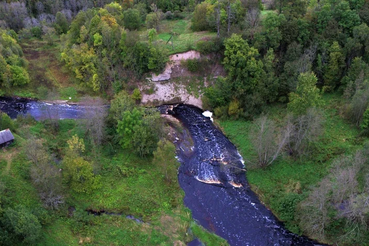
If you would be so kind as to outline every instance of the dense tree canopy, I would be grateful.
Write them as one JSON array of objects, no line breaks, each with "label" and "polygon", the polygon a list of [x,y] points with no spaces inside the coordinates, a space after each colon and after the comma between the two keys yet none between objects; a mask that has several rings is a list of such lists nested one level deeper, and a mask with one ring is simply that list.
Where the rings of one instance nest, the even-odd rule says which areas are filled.
[{"label": "dense tree canopy", "polygon": [[17,42],[16,38],[17,38],[16,34],[12,33],[11,31],[7,31],[0,29],[0,95],[3,90],[9,89],[14,86],[19,86],[23,85],[28,84],[30,80],[29,75],[26,69],[27,65],[27,61],[23,57],[23,53],[22,49]]}]

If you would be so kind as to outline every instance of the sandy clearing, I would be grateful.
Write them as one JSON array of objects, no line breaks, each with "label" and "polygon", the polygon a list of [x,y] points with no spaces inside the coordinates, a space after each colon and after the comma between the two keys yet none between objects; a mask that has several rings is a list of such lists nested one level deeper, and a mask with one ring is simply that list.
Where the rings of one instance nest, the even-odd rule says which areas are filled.
[{"label": "sandy clearing", "polygon": [[172,70],[173,67],[176,66],[180,65],[180,64],[182,60],[195,59],[200,59],[200,53],[196,51],[187,51],[189,52],[175,54],[170,56],[169,58],[169,62],[166,65],[164,72],[158,75],[154,74],[152,74],[151,81],[156,82],[162,81],[166,81],[170,79],[171,78]]},{"label": "sandy clearing", "polygon": [[[178,84],[174,84],[169,82],[163,83],[159,82],[170,80],[172,74],[172,70],[175,66],[179,66],[182,60],[193,59],[200,59],[200,53],[196,51],[187,51],[189,52],[175,54],[170,56],[169,59],[170,60],[166,65],[164,72],[158,75],[152,74],[152,77],[147,79],[153,82],[155,86],[154,93],[150,95],[144,93],[141,102],[144,104],[154,105],[158,105],[166,103],[184,103],[196,106],[202,109],[202,104],[201,97],[198,98],[191,94],[187,91],[184,85]],[[145,89],[143,87],[139,89],[142,91]]]}]

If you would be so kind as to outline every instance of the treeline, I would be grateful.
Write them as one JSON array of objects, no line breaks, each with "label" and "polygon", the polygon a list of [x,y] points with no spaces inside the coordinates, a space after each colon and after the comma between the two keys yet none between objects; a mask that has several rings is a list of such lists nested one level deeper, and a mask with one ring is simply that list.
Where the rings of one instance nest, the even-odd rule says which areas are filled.
[{"label": "treeline", "polygon": [[81,84],[88,87],[94,91],[101,91],[112,87],[116,92],[122,89],[124,85],[122,78],[131,77],[135,75],[139,76],[150,71],[154,71],[158,72],[163,69],[167,60],[166,50],[156,45],[152,41],[152,37],[157,34],[154,28],[148,31],[148,38],[142,40],[134,30],[138,28],[141,22],[140,12],[136,9],[130,8],[124,11],[121,5],[115,3],[111,3],[100,9],[91,9],[79,13],[73,21],[64,42],[64,48],[61,55],[63,60],[74,74]]},{"label": "treeline", "polygon": [[0,26],[4,28],[9,28],[14,30],[17,32],[24,28],[29,28],[38,27],[44,24],[50,25],[56,21],[57,15],[58,13],[64,17],[70,22],[75,17],[79,11],[95,7],[101,7],[108,3],[113,2],[110,0],[101,0],[97,1],[83,0],[57,0],[53,1],[49,0],[22,0],[20,1],[7,1],[0,3]]},{"label": "treeline", "polygon": [[160,0],[156,1],[150,0],[141,1],[137,0],[122,0],[118,1],[110,0],[99,0],[95,1],[91,0],[14,0],[10,1],[4,1],[0,3],[0,27],[13,29],[17,32],[24,28],[29,29],[35,27],[39,27],[46,24],[51,25],[56,22],[58,18],[66,18],[70,22],[81,11],[85,11],[89,9],[102,7],[110,3],[115,2],[121,5],[124,10],[135,7],[133,5],[139,5],[142,11],[150,12],[150,7],[153,3],[160,9],[165,12],[170,12],[167,14],[193,9],[196,3],[194,0],[177,0],[173,1],[167,0]]},{"label": "treeline", "polygon": [[18,37],[16,33],[12,30],[7,31],[0,28],[0,95],[2,95],[5,91],[10,89],[15,86],[19,86],[27,84],[30,81],[28,72],[27,71],[27,60],[23,56],[23,52],[21,47],[17,42]]},{"label": "treeline", "polygon": [[[205,30],[220,29],[220,37],[236,33],[224,41],[224,59],[223,63],[228,73],[228,77],[219,79],[214,88],[208,89],[205,94],[208,100],[209,106],[215,110],[218,116],[244,117],[249,118],[260,112],[266,104],[274,102],[288,102],[290,93],[295,92],[297,86],[298,76],[302,73],[313,72],[317,78],[317,87],[326,92],[337,91],[346,91],[345,95],[352,105],[348,110],[347,115],[354,111],[358,101],[362,102],[361,107],[366,108],[368,104],[365,93],[366,81],[365,75],[368,58],[368,48],[367,37],[369,20],[367,15],[369,6],[369,1],[327,1],[278,1],[276,5],[277,9],[262,16],[258,4],[242,10],[242,5],[236,5],[237,1],[211,3],[206,1],[196,7],[194,13],[193,26],[197,28],[199,23],[203,23]],[[243,18],[236,18],[237,14],[244,12]]]}]

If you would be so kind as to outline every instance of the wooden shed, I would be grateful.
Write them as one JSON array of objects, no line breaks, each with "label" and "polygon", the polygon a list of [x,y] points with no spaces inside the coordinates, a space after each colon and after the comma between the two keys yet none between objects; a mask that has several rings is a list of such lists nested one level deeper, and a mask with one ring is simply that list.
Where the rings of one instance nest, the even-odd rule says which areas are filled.
[{"label": "wooden shed", "polygon": [[10,144],[14,141],[14,137],[10,130],[8,129],[0,131],[0,148],[4,147]]}]

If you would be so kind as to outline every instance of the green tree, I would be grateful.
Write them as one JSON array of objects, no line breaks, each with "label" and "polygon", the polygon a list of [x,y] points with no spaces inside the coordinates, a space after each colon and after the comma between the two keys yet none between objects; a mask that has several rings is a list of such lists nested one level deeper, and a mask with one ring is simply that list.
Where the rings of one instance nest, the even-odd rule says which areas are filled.
[{"label": "green tree", "polygon": [[94,42],[94,46],[98,46],[102,45],[102,37],[99,33],[95,33],[93,36]]},{"label": "green tree", "polygon": [[146,27],[149,29],[154,29],[158,31],[159,30],[160,16],[157,14],[152,12],[152,13],[147,14],[146,17]]},{"label": "green tree", "polygon": [[37,217],[31,213],[28,209],[23,206],[19,205],[13,209],[11,208],[7,208],[4,213],[5,221],[6,226],[10,233],[14,234],[20,241],[27,245],[35,244],[41,236],[41,225]]},{"label": "green tree", "polygon": [[355,10],[351,10],[348,2],[346,1],[340,1],[334,9],[333,15],[338,22],[338,23],[346,32],[351,33],[353,28],[354,27],[360,25],[361,22],[360,17],[356,11]]},{"label": "green tree", "polygon": [[140,14],[138,10],[129,8],[131,9],[127,9],[123,14],[124,18],[124,24],[127,29],[131,30],[135,30],[139,28],[140,26],[141,19],[140,18]]},{"label": "green tree", "polygon": [[152,29],[154,28],[148,30],[148,39],[150,44],[152,44],[152,43],[154,40],[157,34],[157,33],[156,29]]},{"label": "green tree", "polygon": [[192,30],[196,31],[200,31],[209,30],[210,28],[210,27],[207,21],[207,12],[210,5],[208,2],[204,2],[200,4],[198,4],[195,8],[195,9],[192,20],[192,27],[191,25]]},{"label": "green tree", "polygon": [[273,49],[269,49],[264,57],[264,61],[265,79],[263,79],[263,84],[265,85],[261,88],[265,89],[263,91],[264,98],[269,102],[273,102],[277,99],[279,88],[279,80],[275,74],[275,67],[278,61],[276,60]]},{"label": "green tree", "polygon": [[15,66],[10,66],[11,79],[10,80],[13,86],[19,86],[24,85],[29,83],[30,81],[29,75],[26,69],[22,67],[17,66],[13,65]]},{"label": "green tree", "polygon": [[13,131],[15,130],[15,126],[13,121],[12,120],[7,114],[0,112],[0,131],[6,129],[11,129],[9,130]]},{"label": "green tree", "polygon": [[281,27],[286,21],[286,17],[282,14],[278,15],[274,13],[268,13],[263,22],[263,26],[265,31],[266,43],[266,47],[267,49],[271,48],[276,49],[278,48],[282,39],[282,34]]},{"label": "green tree", "polygon": [[92,193],[92,191],[100,187],[100,176],[94,174],[93,169],[92,163],[89,162],[83,159],[80,155],[84,152],[85,148],[83,140],[78,138],[77,136],[73,136],[68,142],[68,149],[66,155],[63,160],[63,178],[65,183],[74,191],[80,193]]},{"label": "green tree", "polygon": [[339,44],[335,41],[332,45],[329,50],[329,62],[325,72],[324,79],[325,90],[333,90],[337,85],[338,87],[341,77],[342,73],[342,69],[344,65],[344,56],[341,48]]},{"label": "green tree", "polygon": [[73,191],[80,193],[90,193],[94,190],[100,187],[100,176],[94,175],[93,170],[92,164],[81,157],[77,157],[73,156],[74,157],[68,157],[64,158],[63,163],[64,168],[63,173],[63,177],[65,181]]},{"label": "green tree", "polygon": [[160,114],[155,110],[145,109],[139,108],[135,108],[131,111],[127,111],[123,112],[122,120],[118,121],[117,131],[119,138],[119,142],[123,148],[131,149],[137,154],[141,156],[149,155],[153,153],[162,134],[161,131],[161,121]]},{"label": "green tree", "polygon": [[167,140],[164,139],[159,141],[158,146],[154,153],[153,164],[158,167],[161,173],[164,177],[164,180],[169,184],[171,184],[176,183],[177,179],[177,170],[179,165],[175,155],[176,151],[175,147],[172,143]]},{"label": "green tree", "polygon": [[123,112],[122,118],[123,119],[118,121],[117,132],[118,133],[120,137],[120,141],[119,142],[123,148],[132,148],[133,144],[132,140],[135,133],[141,126],[143,124],[142,119],[142,111],[136,108],[135,108],[131,111],[127,111]]},{"label": "green tree", "polygon": [[67,33],[67,32],[69,28],[69,23],[64,14],[60,12],[59,11],[56,15],[54,26],[54,27],[56,31],[59,35]]},{"label": "green tree", "polygon": [[141,101],[142,97],[140,90],[137,88],[135,88],[132,94],[132,99],[139,102]]},{"label": "green tree", "polygon": [[223,63],[225,68],[228,73],[229,79],[233,84],[234,94],[237,98],[253,91],[258,85],[261,79],[264,75],[263,65],[262,61],[258,59],[259,55],[258,50],[254,48],[249,46],[247,42],[238,35],[234,34],[224,42],[225,48],[224,55],[225,55]]},{"label": "green tree", "polygon": [[133,110],[135,104],[134,100],[130,97],[126,91],[122,91],[117,94],[111,102],[111,104],[109,112],[110,117],[114,120],[116,126],[118,123],[118,121],[122,120],[123,114],[124,112]]},{"label": "green tree", "polygon": [[10,86],[10,68],[3,56],[0,53],[0,87],[7,88],[11,87]]},{"label": "green tree", "polygon": [[90,47],[85,42],[80,45],[76,45],[71,49],[67,49],[62,52],[61,55],[62,60],[66,63],[67,67],[74,72],[75,76],[82,86],[90,87],[94,91],[99,91],[102,86],[101,81],[98,75],[98,58],[94,49]]},{"label": "green tree", "polygon": [[326,29],[328,25],[328,24],[333,18],[333,14],[331,6],[329,3],[325,3],[322,7],[320,11],[316,12],[317,17],[317,29],[318,33],[322,34]]},{"label": "green tree", "polygon": [[342,79],[341,82],[342,86],[345,86],[345,92],[344,94],[346,98],[350,98],[355,94],[356,90],[358,90],[362,89],[367,86],[362,81],[366,79],[369,74],[369,66],[363,61],[362,57],[355,57],[353,61],[346,74]]},{"label": "green tree", "polygon": [[369,128],[369,108],[367,108],[364,113],[363,116],[363,117],[362,121],[360,125],[361,129],[366,130]]},{"label": "green tree", "polygon": [[296,91],[289,94],[289,99],[288,108],[292,113],[296,115],[300,115],[305,114],[308,108],[321,107],[323,103],[319,89],[316,87],[317,79],[314,73],[310,72],[304,73],[299,75]]},{"label": "green tree", "polygon": [[125,65],[135,71],[139,76],[150,71],[150,70],[158,72],[164,68],[167,60],[168,60],[167,55],[167,50],[164,49],[158,46],[150,45],[146,43],[142,42],[136,42],[132,49],[131,48],[124,62]]}]

